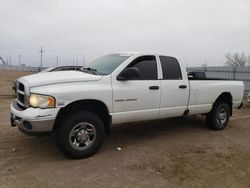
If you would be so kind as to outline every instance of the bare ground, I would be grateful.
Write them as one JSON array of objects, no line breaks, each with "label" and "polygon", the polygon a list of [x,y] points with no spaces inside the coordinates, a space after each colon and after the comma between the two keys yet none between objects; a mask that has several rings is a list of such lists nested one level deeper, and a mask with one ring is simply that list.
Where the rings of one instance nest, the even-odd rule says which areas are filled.
[{"label": "bare ground", "polygon": [[[11,71],[0,71],[0,187],[238,187],[250,187],[250,107],[245,107],[240,110],[235,110],[234,114],[227,128],[223,131],[211,131],[205,127],[204,117],[200,116],[194,116],[182,118],[175,118],[145,123],[125,125],[112,128],[111,136],[107,136],[104,144],[100,151],[91,158],[80,160],[72,160],[67,158],[57,149],[53,135],[51,136],[39,138],[26,136],[21,133],[15,128],[10,128],[9,117],[9,105],[13,99],[6,97],[6,94],[12,94],[10,87],[15,78],[24,74],[30,74]],[[121,147],[121,151],[117,151],[117,147]],[[1,97],[1,93],[5,95]]]}]

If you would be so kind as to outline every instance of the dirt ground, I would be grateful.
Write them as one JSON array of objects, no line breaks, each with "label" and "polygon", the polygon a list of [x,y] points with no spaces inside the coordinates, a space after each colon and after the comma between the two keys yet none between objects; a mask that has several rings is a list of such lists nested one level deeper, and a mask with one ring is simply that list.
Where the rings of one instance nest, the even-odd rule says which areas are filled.
[{"label": "dirt ground", "polygon": [[[234,187],[241,188],[250,187],[250,107],[245,107],[240,110],[235,110],[228,126],[224,131],[211,131],[205,127],[204,117],[200,116],[195,116],[179,118],[175,118],[152,122],[112,127],[111,135],[106,137],[105,143],[98,153],[91,158],[79,160],[72,160],[65,157],[56,147],[54,135],[40,138],[26,136],[19,132],[17,128],[11,128],[9,120],[9,106],[12,100],[8,95],[12,93],[10,88],[13,81],[16,77],[29,73],[25,73],[10,71],[0,71],[0,187],[151,187]],[[116,149],[121,146],[121,151]]]}]

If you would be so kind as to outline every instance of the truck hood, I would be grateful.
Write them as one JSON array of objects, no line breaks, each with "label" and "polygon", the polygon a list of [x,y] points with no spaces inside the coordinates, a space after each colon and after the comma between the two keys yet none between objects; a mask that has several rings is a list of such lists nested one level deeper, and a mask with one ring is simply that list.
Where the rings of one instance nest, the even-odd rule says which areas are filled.
[{"label": "truck hood", "polygon": [[39,73],[27,76],[25,76],[17,80],[21,81],[28,82],[30,87],[40,86],[45,85],[57,84],[61,83],[78,82],[96,81],[101,79],[103,77],[99,75],[94,75],[78,71],[60,71],[56,72],[51,72]]}]

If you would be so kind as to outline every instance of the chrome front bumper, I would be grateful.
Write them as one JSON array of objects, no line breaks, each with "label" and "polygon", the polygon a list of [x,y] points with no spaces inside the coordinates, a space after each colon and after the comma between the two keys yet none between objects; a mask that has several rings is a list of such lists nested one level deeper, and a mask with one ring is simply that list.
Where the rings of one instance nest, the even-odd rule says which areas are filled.
[{"label": "chrome front bumper", "polygon": [[29,108],[23,110],[17,106],[17,101],[14,101],[11,105],[11,111],[10,118],[12,127],[13,126],[18,126],[19,129],[23,132],[30,135],[37,135],[32,133],[44,133],[51,132],[53,129],[55,119],[57,114],[59,110],[58,108],[49,109]]}]

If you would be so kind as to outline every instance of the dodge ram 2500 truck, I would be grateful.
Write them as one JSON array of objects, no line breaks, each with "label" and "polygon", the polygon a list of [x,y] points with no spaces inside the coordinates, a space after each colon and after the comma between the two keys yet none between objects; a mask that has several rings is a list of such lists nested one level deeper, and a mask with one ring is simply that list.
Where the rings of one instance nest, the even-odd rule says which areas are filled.
[{"label": "dodge ram 2500 truck", "polygon": [[215,130],[221,130],[225,128],[232,113],[233,108],[241,107],[244,87],[242,81],[228,81],[193,78],[189,80],[187,74],[186,69],[178,62],[176,58],[158,54],[142,53],[117,53],[104,56],[88,64],[88,67],[84,67],[80,70],[74,71],[50,72],[22,77],[17,80],[17,98],[11,105],[11,122],[12,126],[17,126],[23,132],[30,135],[37,135],[54,131],[57,144],[61,151],[66,155],[72,158],[83,158],[93,155],[101,146],[103,142],[105,134],[108,133],[111,125],[181,116],[186,115],[201,114],[206,116],[207,126]]}]

